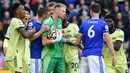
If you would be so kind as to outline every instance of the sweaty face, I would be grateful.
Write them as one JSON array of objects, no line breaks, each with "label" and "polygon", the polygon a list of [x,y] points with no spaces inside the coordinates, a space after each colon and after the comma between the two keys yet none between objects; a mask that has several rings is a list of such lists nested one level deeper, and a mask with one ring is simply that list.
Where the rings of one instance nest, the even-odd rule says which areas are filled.
[{"label": "sweaty face", "polygon": [[58,8],[58,14],[61,19],[64,19],[66,14],[66,8],[62,7],[60,8]]},{"label": "sweaty face", "polygon": [[114,27],[114,23],[113,19],[109,18],[108,18],[104,20],[108,23],[109,29],[113,29]]},{"label": "sweaty face", "polygon": [[23,5],[20,5],[19,8],[19,14],[21,18],[24,18],[25,16],[25,10]]},{"label": "sweaty face", "polygon": [[50,7],[48,7],[48,15],[52,15],[53,14],[54,6]]}]

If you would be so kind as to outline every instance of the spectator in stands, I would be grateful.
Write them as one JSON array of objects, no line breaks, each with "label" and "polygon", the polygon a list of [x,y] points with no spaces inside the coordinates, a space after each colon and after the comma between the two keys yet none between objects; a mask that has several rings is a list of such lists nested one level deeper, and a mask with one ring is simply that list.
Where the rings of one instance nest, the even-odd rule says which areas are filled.
[{"label": "spectator in stands", "polygon": [[116,17],[117,19],[117,24],[116,22],[117,26],[116,27],[121,29],[125,28],[124,27],[122,20],[122,14],[119,12],[118,12]]},{"label": "spectator in stands", "polygon": [[112,12],[113,15],[116,16],[117,16],[117,14],[119,11],[119,7],[116,5],[114,5]]},{"label": "spectator in stands", "polygon": [[124,9],[121,11],[123,20],[124,28],[129,28],[129,7],[128,6],[124,6]]}]

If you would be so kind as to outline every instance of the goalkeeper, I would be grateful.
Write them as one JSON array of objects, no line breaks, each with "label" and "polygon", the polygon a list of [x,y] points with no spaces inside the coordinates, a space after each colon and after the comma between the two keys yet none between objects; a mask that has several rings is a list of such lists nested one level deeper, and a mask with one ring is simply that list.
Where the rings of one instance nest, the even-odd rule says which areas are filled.
[{"label": "goalkeeper", "polygon": [[[43,73],[65,73],[64,62],[64,60],[62,54],[62,41],[61,43],[62,34],[58,36],[57,37],[56,39],[52,39],[48,38],[49,32],[49,31],[45,32],[44,32],[42,36],[42,43],[44,46],[43,50],[42,51],[42,59]],[[62,31],[62,22],[60,18],[64,18],[66,10],[66,6],[60,3],[57,3],[54,7],[54,14],[53,12],[52,16],[49,17],[43,21],[42,26],[47,25],[51,28],[49,29],[57,29],[61,31]]]}]

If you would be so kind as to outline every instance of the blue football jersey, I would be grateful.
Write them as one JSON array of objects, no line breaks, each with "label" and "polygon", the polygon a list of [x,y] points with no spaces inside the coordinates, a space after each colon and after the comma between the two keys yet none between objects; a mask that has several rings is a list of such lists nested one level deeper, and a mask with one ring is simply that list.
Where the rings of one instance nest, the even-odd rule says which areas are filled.
[{"label": "blue football jersey", "polygon": [[[42,43],[42,36],[39,37],[31,42],[30,48],[31,58],[37,59],[41,58],[41,54],[43,46]],[[41,23],[33,21],[30,21],[28,24],[26,29],[28,30],[32,30],[35,26],[36,30],[36,34],[39,30],[40,32],[41,27]]]},{"label": "blue football jersey", "polygon": [[109,34],[108,26],[107,23],[100,19],[96,19],[92,18],[92,19],[87,20],[83,22],[80,28],[79,33],[80,34],[84,35],[83,36],[83,40],[84,48],[82,54],[82,56],[86,56],[84,57],[91,55],[102,56],[102,50],[104,41],[103,38],[104,33],[105,34]]}]

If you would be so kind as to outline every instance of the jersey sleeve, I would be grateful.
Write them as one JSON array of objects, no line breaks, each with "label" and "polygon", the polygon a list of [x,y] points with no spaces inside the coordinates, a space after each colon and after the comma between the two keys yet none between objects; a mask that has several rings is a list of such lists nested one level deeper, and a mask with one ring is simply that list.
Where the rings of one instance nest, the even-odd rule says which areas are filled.
[{"label": "jersey sleeve", "polygon": [[83,28],[84,23],[85,22],[83,22],[80,27],[78,34],[84,34],[84,26]]},{"label": "jersey sleeve", "polygon": [[121,30],[116,34],[117,36],[116,40],[120,40],[120,41],[124,42],[124,32]]},{"label": "jersey sleeve", "polygon": [[76,23],[74,29],[75,27],[75,31],[74,36],[77,36],[79,29],[79,27],[77,25]]},{"label": "jersey sleeve", "polygon": [[17,29],[22,28],[20,27],[25,27],[25,26],[22,21],[17,19],[17,21],[13,21],[17,23],[13,24],[16,28]]},{"label": "jersey sleeve", "polygon": [[103,34],[109,34],[109,30],[108,25],[109,24],[105,23],[103,25]]},{"label": "jersey sleeve", "polygon": [[[46,25],[48,25],[49,21],[48,20],[44,20],[42,23],[41,29]],[[45,32],[41,35],[47,37],[48,35],[48,31]]]},{"label": "jersey sleeve", "polygon": [[26,30],[31,30],[35,27],[35,23],[31,22],[30,21],[27,25]]}]

